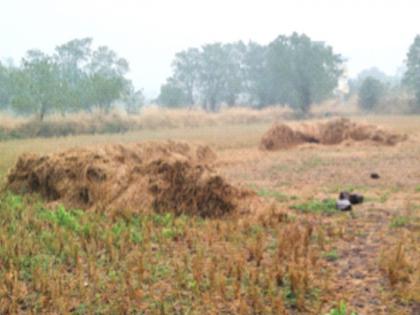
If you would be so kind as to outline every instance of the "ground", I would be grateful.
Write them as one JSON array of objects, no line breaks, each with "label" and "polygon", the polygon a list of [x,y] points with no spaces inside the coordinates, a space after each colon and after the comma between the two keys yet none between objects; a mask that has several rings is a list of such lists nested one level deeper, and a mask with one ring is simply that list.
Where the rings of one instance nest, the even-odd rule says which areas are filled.
[{"label": "ground", "polygon": [[[392,147],[353,143],[335,146],[307,145],[283,151],[265,152],[258,149],[259,138],[271,124],[259,123],[133,132],[119,135],[102,135],[0,142],[0,177],[2,181],[19,154],[28,151],[46,153],[74,146],[97,145],[104,143],[123,143],[155,139],[177,139],[209,144],[218,154],[217,167],[220,173],[233,183],[253,190],[261,197],[256,214],[216,220],[163,216],[128,219],[97,217],[62,208],[53,215],[47,214],[40,201],[2,193],[0,204],[0,243],[4,249],[0,254],[0,276],[5,284],[0,287],[0,304],[11,313],[46,310],[51,313],[71,312],[79,314],[92,312],[89,306],[99,313],[142,312],[146,314],[330,314],[339,314],[339,304],[345,305],[349,314],[420,314],[420,116],[354,117],[409,134],[407,142]],[[333,201],[342,190],[353,191],[364,195],[366,201],[351,212],[341,213],[333,210]],[[34,260],[36,248],[49,259],[44,271],[49,277],[48,281],[39,278],[40,269],[29,262],[19,261],[19,255]],[[46,242],[45,229],[61,240]],[[31,246],[19,245],[19,240],[32,237]],[[372,171],[380,174],[379,180],[370,178]],[[141,242],[134,239],[137,232],[141,234]],[[102,228],[111,230],[103,235],[99,232]],[[10,225],[19,225],[10,232]]]}]

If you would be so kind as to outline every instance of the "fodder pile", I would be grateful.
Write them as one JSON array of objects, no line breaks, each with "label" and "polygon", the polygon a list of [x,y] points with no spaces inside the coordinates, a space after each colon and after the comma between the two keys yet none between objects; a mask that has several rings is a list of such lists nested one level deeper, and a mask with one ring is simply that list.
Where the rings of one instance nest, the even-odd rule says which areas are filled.
[{"label": "fodder pile", "polygon": [[7,188],[16,193],[38,193],[49,202],[53,204],[60,203],[68,207],[99,211],[128,213],[135,212],[148,212],[152,209],[158,212],[172,211],[176,214],[194,214],[206,217],[217,217],[231,212],[236,208],[239,198],[245,196],[247,192],[234,187],[228,183],[214,171],[210,162],[215,159],[215,155],[211,149],[205,146],[192,146],[186,143],[169,141],[162,143],[146,143],[127,145],[111,145],[95,148],[73,149],[58,153],[46,155],[25,154],[20,157],[8,176]]},{"label": "fodder pile", "polygon": [[356,123],[344,118],[340,118],[321,123],[313,124],[304,124],[293,127],[285,124],[276,124],[265,133],[262,138],[260,144],[260,148],[267,150],[272,150],[287,149],[305,143],[318,143],[328,145],[332,145],[339,144],[345,141],[368,141],[383,145],[394,145],[407,139],[407,135],[398,134],[378,127],[374,125]]}]

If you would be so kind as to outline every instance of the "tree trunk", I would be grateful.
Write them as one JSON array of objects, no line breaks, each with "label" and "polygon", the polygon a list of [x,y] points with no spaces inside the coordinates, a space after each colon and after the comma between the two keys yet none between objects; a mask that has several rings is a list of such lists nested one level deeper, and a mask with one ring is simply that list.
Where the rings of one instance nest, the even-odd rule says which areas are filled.
[{"label": "tree trunk", "polygon": [[45,117],[46,112],[46,108],[45,105],[41,105],[40,111],[39,113],[39,117],[38,117],[40,122],[44,122],[43,121]]}]

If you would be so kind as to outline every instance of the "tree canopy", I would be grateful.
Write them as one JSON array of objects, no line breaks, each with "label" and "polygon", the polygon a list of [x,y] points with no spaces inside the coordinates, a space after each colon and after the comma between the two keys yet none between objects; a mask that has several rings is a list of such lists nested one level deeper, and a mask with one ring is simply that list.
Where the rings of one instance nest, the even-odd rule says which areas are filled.
[{"label": "tree canopy", "polygon": [[[182,103],[186,105],[202,104],[205,109],[211,111],[217,110],[221,104],[232,105],[243,103],[252,104],[260,107],[275,104],[288,104],[299,112],[306,113],[312,103],[321,101],[329,97],[337,86],[338,80],[342,73],[342,58],[333,52],[332,48],[321,42],[315,42],[305,35],[295,33],[290,36],[280,36],[266,46],[261,45],[251,42],[247,44],[240,42],[224,44],[220,43],[206,44],[199,48],[190,48],[176,54],[173,63],[173,74],[162,88],[161,92],[168,93],[168,88],[172,87],[172,92],[176,92],[179,97],[173,99],[178,103],[182,101],[181,94],[185,95]],[[163,96],[158,99],[168,99]]]},{"label": "tree canopy", "polygon": [[373,110],[379,103],[383,96],[385,89],[384,84],[379,80],[375,78],[371,77],[366,77],[363,81],[360,87],[359,92],[359,104],[362,109],[369,111]]},{"label": "tree canopy", "polygon": [[28,114],[35,114],[42,120],[46,114],[56,112],[63,113],[81,110],[90,110],[94,107],[100,108],[104,111],[108,111],[116,100],[124,99],[133,101],[144,102],[141,91],[134,91],[130,80],[126,78],[129,68],[128,62],[106,46],[100,46],[96,49],[92,48],[92,39],[87,37],[82,39],[75,39],[57,47],[52,55],[48,55],[38,50],[29,50],[18,67],[0,65],[0,106],[4,108],[9,107],[17,113]]},{"label": "tree canopy", "polygon": [[408,88],[414,92],[416,100],[417,107],[420,107],[420,35],[417,35],[414,40],[408,51],[407,56],[406,65],[407,69],[404,76],[403,82]]}]

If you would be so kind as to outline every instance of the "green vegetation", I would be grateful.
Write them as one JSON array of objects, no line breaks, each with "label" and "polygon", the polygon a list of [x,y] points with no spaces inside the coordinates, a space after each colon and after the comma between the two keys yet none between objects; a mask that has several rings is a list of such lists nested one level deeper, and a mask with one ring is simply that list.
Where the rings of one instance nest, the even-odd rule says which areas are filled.
[{"label": "green vegetation", "polygon": [[416,100],[417,108],[418,110],[420,107],[420,56],[419,52],[420,48],[420,35],[417,35],[414,40],[408,51],[407,56],[406,62],[407,70],[404,76],[403,83],[414,92]]},{"label": "green vegetation", "polygon": [[332,250],[324,253],[323,256],[327,261],[332,261],[330,262],[338,260],[340,256],[336,249],[334,249]]},{"label": "green vegetation", "polygon": [[96,107],[105,112],[109,111],[113,103],[117,100],[124,101],[129,112],[133,112],[143,101],[142,91],[135,91],[130,80],[125,77],[129,70],[128,62],[124,58],[120,58],[115,52],[106,46],[100,46],[93,51],[91,37],[81,39],[75,39],[56,47],[54,54],[48,55],[39,50],[29,50],[19,66],[0,64],[0,108],[11,109],[17,113],[27,115],[34,114],[42,121],[48,113],[59,113],[63,114],[82,110],[89,111]]},{"label": "green vegetation", "polygon": [[[345,302],[341,301],[338,307],[333,309],[328,313],[325,315],[347,315],[349,314],[347,310],[347,306]],[[351,312],[350,315],[357,315],[357,313],[353,312]]]},{"label": "green vegetation", "polygon": [[319,102],[331,96],[341,74],[342,58],[333,52],[332,48],[320,42],[312,41],[308,36],[295,33],[290,36],[279,36],[266,47],[252,42],[248,44],[241,42],[224,44],[218,43],[204,45],[200,48],[191,48],[176,54],[173,63],[173,74],[161,88],[161,93],[157,101],[166,106],[172,106],[202,104],[205,110],[215,111],[224,103],[232,106],[240,103],[252,104],[259,107],[275,104],[288,104],[298,112],[306,115],[314,102]]},{"label": "green vegetation", "polygon": [[336,207],[336,203],[334,199],[327,199],[323,200],[311,200],[304,203],[298,204],[291,207],[293,209],[298,210],[304,213],[317,213],[330,215],[337,212]]},{"label": "green vegetation", "polygon": [[409,225],[410,221],[411,221],[410,217],[406,216],[404,216],[398,215],[400,216],[395,216],[391,219],[390,226],[390,227],[395,228],[405,227],[405,226]]},{"label": "green vegetation", "polygon": [[359,92],[359,104],[361,108],[367,111],[371,111],[380,103],[381,99],[384,95],[385,87],[381,81],[372,77],[367,77],[362,83]]},{"label": "green vegetation", "polygon": [[281,202],[285,202],[291,199],[295,199],[297,197],[293,196],[289,196],[281,192],[263,188],[257,190],[257,194],[260,196],[268,198],[274,198],[276,201]]},{"label": "green vegetation", "polygon": [[23,198],[9,193],[0,194],[0,314],[30,313],[85,314],[130,314],[134,313],[185,314],[193,312],[203,314],[216,314],[226,312],[234,314],[267,313],[282,314],[289,306],[301,310],[314,307],[323,292],[319,290],[320,282],[312,275],[319,270],[316,259],[312,258],[317,245],[311,240],[312,228],[282,219],[284,215],[274,212],[260,221],[240,223],[234,220],[205,220],[198,218],[168,214],[148,214],[125,217],[118,216],[110,217],[98,212],[89,212],[57,206],[53,209],[48,209],[34,197]]}]

